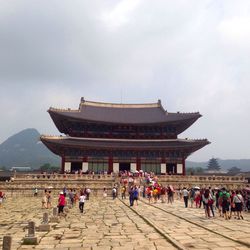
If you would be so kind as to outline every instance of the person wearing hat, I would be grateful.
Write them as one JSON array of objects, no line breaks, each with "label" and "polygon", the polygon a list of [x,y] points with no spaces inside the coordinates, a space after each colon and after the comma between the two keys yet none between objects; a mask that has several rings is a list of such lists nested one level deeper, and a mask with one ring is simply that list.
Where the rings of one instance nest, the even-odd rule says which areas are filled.
[{"label": "person wearing hat", "polygon": [[65,197],[63,192],[60,192],[59,198],[58,201],[58,214],[63,213],[64,207],[66,202]]}]

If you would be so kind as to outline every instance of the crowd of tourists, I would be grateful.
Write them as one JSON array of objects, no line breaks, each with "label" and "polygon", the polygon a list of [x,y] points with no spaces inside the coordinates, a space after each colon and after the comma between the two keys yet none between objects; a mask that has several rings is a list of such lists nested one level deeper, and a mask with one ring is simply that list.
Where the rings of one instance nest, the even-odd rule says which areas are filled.
[{"label": "crowd of tourists", "polygon": [[215,210],[217,211],[219,216],[223,217],[227,220],[232,218],[239,219],[244,219],[241,211],[250,211],[250,194],[242,190],[226,190],[226,188],[216,189],[209,188],[205,189],[201,189],[198,187],[189,190],[185,188],[179,193],[179,197],[183,196],[185,207],[187,207],[190,200],[190,207],[194,207],[195,203],[195,208],[199,208],[203,207],[205,212],[205,217],[208,218],[215,217]]},{"label": "crowd of tourists", "polygon": [[[84,205],[85,200],[89,200],[91,191],[89,188],[79,189],[81,190],[71,189],[67,190],[65,186],[61,192],[60,190],[57,200],[55,200],[55,204],[57,205],[58,209],[58,214],[63,214],[64,212],[64,208],[66,205],[75,206],[78,202],[80,212],[83,213]],[[43,194],[42,197],[42,208],[48,209],[52,207],[52,195],[51,190],[49,190],[45,189]],[[37,188],[35,188],[34,191],[34,196],[37,196],[38,192]]]},{"label": "crowd of tourists", "polygon": [[234,218],[239,220],[244,219],[242,211],[246,211],[250,212],[250,189],[234,190],[226,190],[226,188],[218,188],[212,189],[211,187],[202,189],[198,186],[188,189],[186,188],[174,190],[172,185],[165,186],[159,183],[157,176],[145,173],[141,174],[138,185],[137,186],[136,179],[138,183],[138,178],[132,178],[134,177],[128,173],[121,174],[121,188],[120,190],[122,199],[126,199],[126,192],[129,196],[130,206],[133,206],[135,201],[136,201],[137,206],[139,197],[147,198],[149,203],[161,201],[163,203],[168,203],[172,204],[174,202],[174,198],[179,200],[183,200],[185,208],[203,208],[205,212],[205,217],[208,218],[215,217],[215,212],[221,217],[223,217],[227,220]]}]

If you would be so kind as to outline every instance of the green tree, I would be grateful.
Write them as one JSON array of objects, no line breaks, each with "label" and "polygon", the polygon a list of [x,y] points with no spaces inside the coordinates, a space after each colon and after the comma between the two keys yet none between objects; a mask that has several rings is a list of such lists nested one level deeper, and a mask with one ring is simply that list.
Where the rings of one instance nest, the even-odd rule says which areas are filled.
[{"label": "green tree", "polygon": [[202,174],[204,171],[205,170],[201,167],[198,167],[195,169],[197,174]]},{"label": "green tree", "polygon": [[215,158],[211,158],[208,163],[207,170],[215,171],[219,171],[221,168],[219,164],[217,159]]},{"label": "green tree", "polygon": [[187,168],[186,171],[187,175],[202,174],[204,171],[205,170],[201,167],[189,167],[191,168]]},{"label": "green tree", "polygon": [[45,164],[40,167],[40,171],[43,172],[55,172],[59,170],[61,168],[57,166],[53,166],[48,163]]},{"label": "green tree", "polygon": [[241,171],[241,169],[235,166],[233,167],[228,170],[228,174],[234,175],[240,173]]}]

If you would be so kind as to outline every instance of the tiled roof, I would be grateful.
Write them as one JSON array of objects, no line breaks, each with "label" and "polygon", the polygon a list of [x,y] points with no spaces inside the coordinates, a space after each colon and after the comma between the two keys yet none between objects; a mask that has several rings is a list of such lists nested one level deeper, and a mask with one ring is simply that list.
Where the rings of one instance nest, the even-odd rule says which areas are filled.
[{"label": "tiled roof", "polygon": [[82,138],[62,136],[41,136],[41,141],[46,145],[52,144],[60,146],[73,147],[96,148],[111,149],[124,150],[132,148],[136,148],[139,150],[143,149],[144,150],[155,150],[153,149],[159,150],[164,149],[193,148],[191,147],[197,148],[201,148],[206,145],[210,143],[207,139],[196,140],[186,139],[168,139],[158,140],[150,139],[152,140],[124,139],[114,139],[92,138]]},{"label": "tiled roof", "polygon": [[82,99],[78,110],[64,109],[58,109],[50,108],[48,111],[52,118],[58,116],[62,116],[79,120],[110,123],[123,124],[152,124],[159,123],[176,122],[184,120],[196,120],[201,116],[199,112],[193,113],[167,113],[162,106],[160,100],[156,103],[140,104],[116,104],[108,103],[92,102],[86,101]]}]

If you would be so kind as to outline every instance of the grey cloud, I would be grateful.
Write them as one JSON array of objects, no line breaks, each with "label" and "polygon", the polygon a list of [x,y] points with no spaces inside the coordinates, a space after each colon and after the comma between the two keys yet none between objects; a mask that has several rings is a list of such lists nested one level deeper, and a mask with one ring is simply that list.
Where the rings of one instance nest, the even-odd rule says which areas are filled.
[{"label": "grey cloud", "polygon": [[[0,141],[4,140],[8,135],[28,126],[38,128],[40,132],[58,133],[46,112],[48,106],[77,108],[81,96],[91,100],[114,102],[153,102],[160,98],[165,108],[170,111],[182,111],[186,112],[199,111],[205,116],[180,136],[193,138],[208,137],[213,143],[192,156],[191,159],[205,160],[211,157],[234,158],[250,157],[247,147],[249,117],[247,115],[250,105],[248,94],[250,90],[249,82],[250,78],[249,69],[250,63],[247,56],[250,49],[250,33],[248,29],[250,2],[240,0],[240,4],[233,1],[166,1],[157,1],[157,4],[145,1],[78,1],[71,2],[62,0],[52,1],[46,0],[40,1],[26,0],[6,1],[0,0],[0,105],[5,108],[0,111],[4,122],[1,123]],[[230,138],[239,145],[236,150]]]}]

